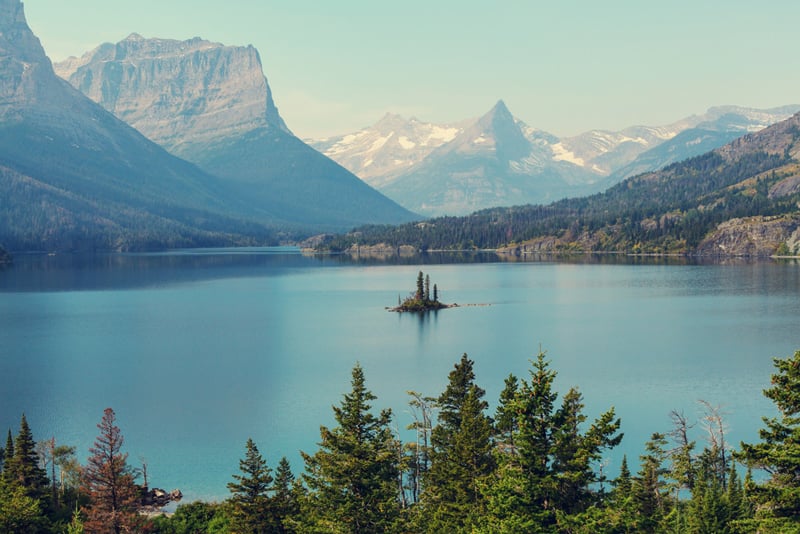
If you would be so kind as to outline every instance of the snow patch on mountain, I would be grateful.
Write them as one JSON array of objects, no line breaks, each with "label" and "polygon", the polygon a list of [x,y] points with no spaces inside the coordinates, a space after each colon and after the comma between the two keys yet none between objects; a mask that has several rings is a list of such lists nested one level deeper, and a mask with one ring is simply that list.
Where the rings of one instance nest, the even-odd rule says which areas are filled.
[{"label": "snow patch on mountain", "polygon": [[585,162],[582,158],[578,157],[571,151],[566,148],[563,143],[560,142],[555,144],[551,145],[554,160],[559,161],[565,161],[582,167],[585,166]]}]

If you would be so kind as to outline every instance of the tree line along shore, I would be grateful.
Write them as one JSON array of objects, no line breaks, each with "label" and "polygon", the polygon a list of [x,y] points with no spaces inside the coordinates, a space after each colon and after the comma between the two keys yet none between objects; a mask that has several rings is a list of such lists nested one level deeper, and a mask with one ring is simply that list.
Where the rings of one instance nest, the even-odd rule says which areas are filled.
[{"label": "tree line along shore", "polygon": [[615,476],[603,470],[602,456],[622,442],[622,423],[611,408],[592,421],[586,417],[581,392],[573,386],[562,396],[552,388],[556,374],[543,352],[531,361],[528,379],[508,375],[494,413],[490,414],[484,391],[475,381],[473,362],[465,353],[450,371],[446,388],[436,398],[409,391],[413,441],[403,443],[393,428],[391,410],[373,410],[374,395],[367,387],[363,369],[357,363],[351,373],[351,389],[333,409],[336,426],[321,428],[317,451],[302,454],[305,470],[297,477],[284,456],[274,469],[268,466],[255,441],[248,439],[240,466],[228,485],[230,496],[222,502],[196,502],[179,505],[173,515],[146,513],[147,472],[129,465],[113,409],[105,409],[86,465],[78,464],[75,448],[58,444],[54,438],[37,442],[23,414],[16,438],[9,429],[0,469],[0,533],[190,533],[335,532],[358,533],[408,532],[567,533],[670,532],[693,533],[800,532],[800,350],[793,356],[776,360],[771,385],[763,394],[775,403],[779,416],[764,417],[759,443],[728,443],[725,422],[719,409],[704,401],[701,442],[694,438],[695,426],[683,413],[671,412],[672,428],[652,433],[636,466],[625,456]]}]

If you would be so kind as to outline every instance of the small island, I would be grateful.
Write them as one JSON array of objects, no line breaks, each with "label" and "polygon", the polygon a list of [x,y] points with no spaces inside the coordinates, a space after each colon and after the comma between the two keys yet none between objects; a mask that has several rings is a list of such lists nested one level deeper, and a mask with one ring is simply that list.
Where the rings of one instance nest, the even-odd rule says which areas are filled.
[{"label": "small island", "polygon": [[416,291],[412,293],[402,302],[398,295],[398,306],[386,309],[395,312],[421,312],[434,311],[446,308],[456,307],[458,304],[445,304],[439,301],[438,294],[438,288],[435,283],[431,293],[430,279],[429,275],[425,275],[421,270],[417,278]]}]

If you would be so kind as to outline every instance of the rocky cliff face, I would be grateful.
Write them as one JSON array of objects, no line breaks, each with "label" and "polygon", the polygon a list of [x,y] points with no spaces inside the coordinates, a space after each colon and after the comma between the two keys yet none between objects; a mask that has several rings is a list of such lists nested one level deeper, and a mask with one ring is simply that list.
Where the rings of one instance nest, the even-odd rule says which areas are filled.
[{"label": "rocky cliff face", "polygon": [[732,219],[721,224],[698,245],[697,253],[701,255],[761,257],[770,256],[783,249],[785,255],[794,255],[800,253],[800,215],[788,215],[767,217],[762,216]]},{"label": "rocky cliff face", "polygon": [[278,113],[257,52],[253,47],[224,46],[197,38],[186,41],[149,39],[133,34],[118,44],[104,44],[80,58],[73,58],[56,66],[57,70],[76,88],[174,154],[225,180],[227,190],[241,196],[277,225],[308,231],[345,230],[363,224],[404,222],[416,216],[379,193],[345,169],[311,148],[291,133]]},{"label": "rocky cliff face", "polygon": [[43,49],[39,40],[28,27],[25,17],[22,3],[17,0],[0,0],[0,75],[0,119],[9,119],[9,114],[18,115],[19,106],[35,103],[51,107],[56,104],[46,97],[53,92],[53,87],[60,84],[53,75],[52,66]]},{"label": "rocky cliff face", "polygon": [[135,249],[233,242],[244,232],[266,233],[265,228],[233,218],[259,215],[259,207],[244,206],[242,197],[229,195],[219,179],[170,154],[82,94],[56,75],[39,41],[28,27],[20,0],[0,0],[0,200],[0,241],[13,250]]},{"label": "rocky cliff face", "polygon": [[56,73],[93,100],[150,138],[179,156],[189,144],[206,142],[215,138],[233,136],[259,128],[276,128],[289,132],[275,105],[269,86],[263,73],[259,54],[253,46],[242,47],[226,46],[197,38],[185,41],[162,39],[146,39],[136,33],[116,44],[104,44],[78,58],[71,58],[55,65]]}]

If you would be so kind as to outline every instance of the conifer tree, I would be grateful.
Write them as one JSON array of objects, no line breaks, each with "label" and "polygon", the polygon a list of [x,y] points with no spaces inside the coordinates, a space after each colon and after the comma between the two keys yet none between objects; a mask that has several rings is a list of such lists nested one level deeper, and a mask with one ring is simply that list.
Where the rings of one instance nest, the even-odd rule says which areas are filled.
[{"label": "conifer tree", "polygon": [[100,432],[94,443],[82,475],[83,492],[89,496],[90,502],[85,510],[86,520],[84,527],[88,533],[105,534],[118,534],[132,530],[137,522],[137,514],[140,503],[140,496],[133,471],[127,464],[128,454],[122,452],[124,438],[115,423],[115,412],[110,408],[106,408],[101,421],[97,426]]},{"label": "conifer tree", "polygon": [[424,298],[424,276],[422,271],[419,271],[416,284],[416,289],[415,298],[421,302]]},{"label": "conifer tree", "polygon": [[299,511],[298,495],[295,486],[295,478],[293,474],[289,463],[286,457],[282,457],[276,469],[275,474],[274,494],[272,498],[274,508],[277,521],[275,532],[281,533],[294,532],[288,525],[290,521],[294,521]]},{"label": "conifer tree", "polygon": [[246,455],[239,463],[241,474],[233,475],[234,481],[227,484],[228,489],[233,494],[230,500],[233,512],[232,525],[235,531],[252,534],[263,534],[276,531],[277,527],[268,493],[272,488],[272,479],[271,472],[253,440],[248,438],[246,445]]},{"label": "conifer tree", "polygon": [[772,386],[763,392],[765,396],[774,402],[780,413],[779,417],[762,418],[765,425],[759,432],[761,442],[753,444],[742,443],[739,457],[750,467],[766,470],[770,477],[766,483],[754,486],[750,494],[757,506],[755,520],[746,524],[753,530],[771,531],[800,532],[800,351],[796,351],[793,356],[785,359],[774,359],[774,364],[777,369],[771,380]]},{"label": "conifer tree", "polygon": [[634,496],[641,519],[641,532],[655,532],[662,518],[666,515],[666,484],[663,477],[669,472],[664,466],[667,454],[664,448],[667,442],[664,434],[654,432],[645,446],[646,453],[640,457],[641,463],[640,470],[634,484]]},{"label": "conifer tree", "polygon": [[399,505],[397,485],[398,469],[397,447],[390,428],[391,410],[382,410],[378,416],[371,414],[371,402],[377,398],[366,388],[363,369],[357,364],[352,371],[352,392],[345,394],[341,405],[333,407],[337,428],[321,427],[320,449],[313,455],[302,453],[307,468],[303,477],[308,487],[308,495],[303,499],[301,518],[304,529],[314,532],[377,533],[391,531],[399,512]]},{"label": "conifer tree", "polygon": [[26,495],[37,500],[43,500],[46,496],[49,483],[45,471],[41,468],[39,457],[36,451],[36,444],[24,413],[20,422],[20,429],[16,439],[13,444],[13,454],[10,465],[12,480],[25,490]]},{"label": "conifer tree", "polygon": [[497,437],[505,451],[511,454],[515,454],[515,440],[518,429],[518,423],[516,409],[514,403],[518,392],[519,382],[515,375],[511,374],[504,380],[504,388],[500,394],[499,403],[495,415],[495,426]]},{"label": "conifer tree", "polygon": [[484,413],[489,406],[483,399],[485,392],[474,383],[473,361],[464,354],[449,375],[448,385],[438,399],[439,414],[438,421],[431,434],[431,460],[430,469],[424,479],[424,489],[422,497],[428,530],[456,532],[469,531],[484,508],[483,498],[478,489],[479,482],[493,471],[494,461],[491,451],[491,419]]},{"label": "conifer tree", "polygon": [[[552,387],[556,373],[550,369],[541,351],[530,370],[530,382],[522,380],[515,402],[519,431],[516,442],[517,456],[514,461],[518,463],[516,474],[518,490],[495,493],[494,500],[503,499],[503,507],[492,505],[504,515],[489,519],[498,523],[522,525],[528,530],[535,528],[545,532],[553,530],[558,517],[563,521],[569,521],[568,516],[586,510],[595,500],[590,487],[600,479],[592,467],[592,463],[598,461],[602,452],[617,445],[623,436],[618,433],[620,422],[615,416],[613,408],[596,419],[585,432],[581,432],[584,420],[582,398],[576,389],[571,389],[565,396],[560,408],[556,409],[557,394]],[[495,486],[508,486],[502,479]]]}]

